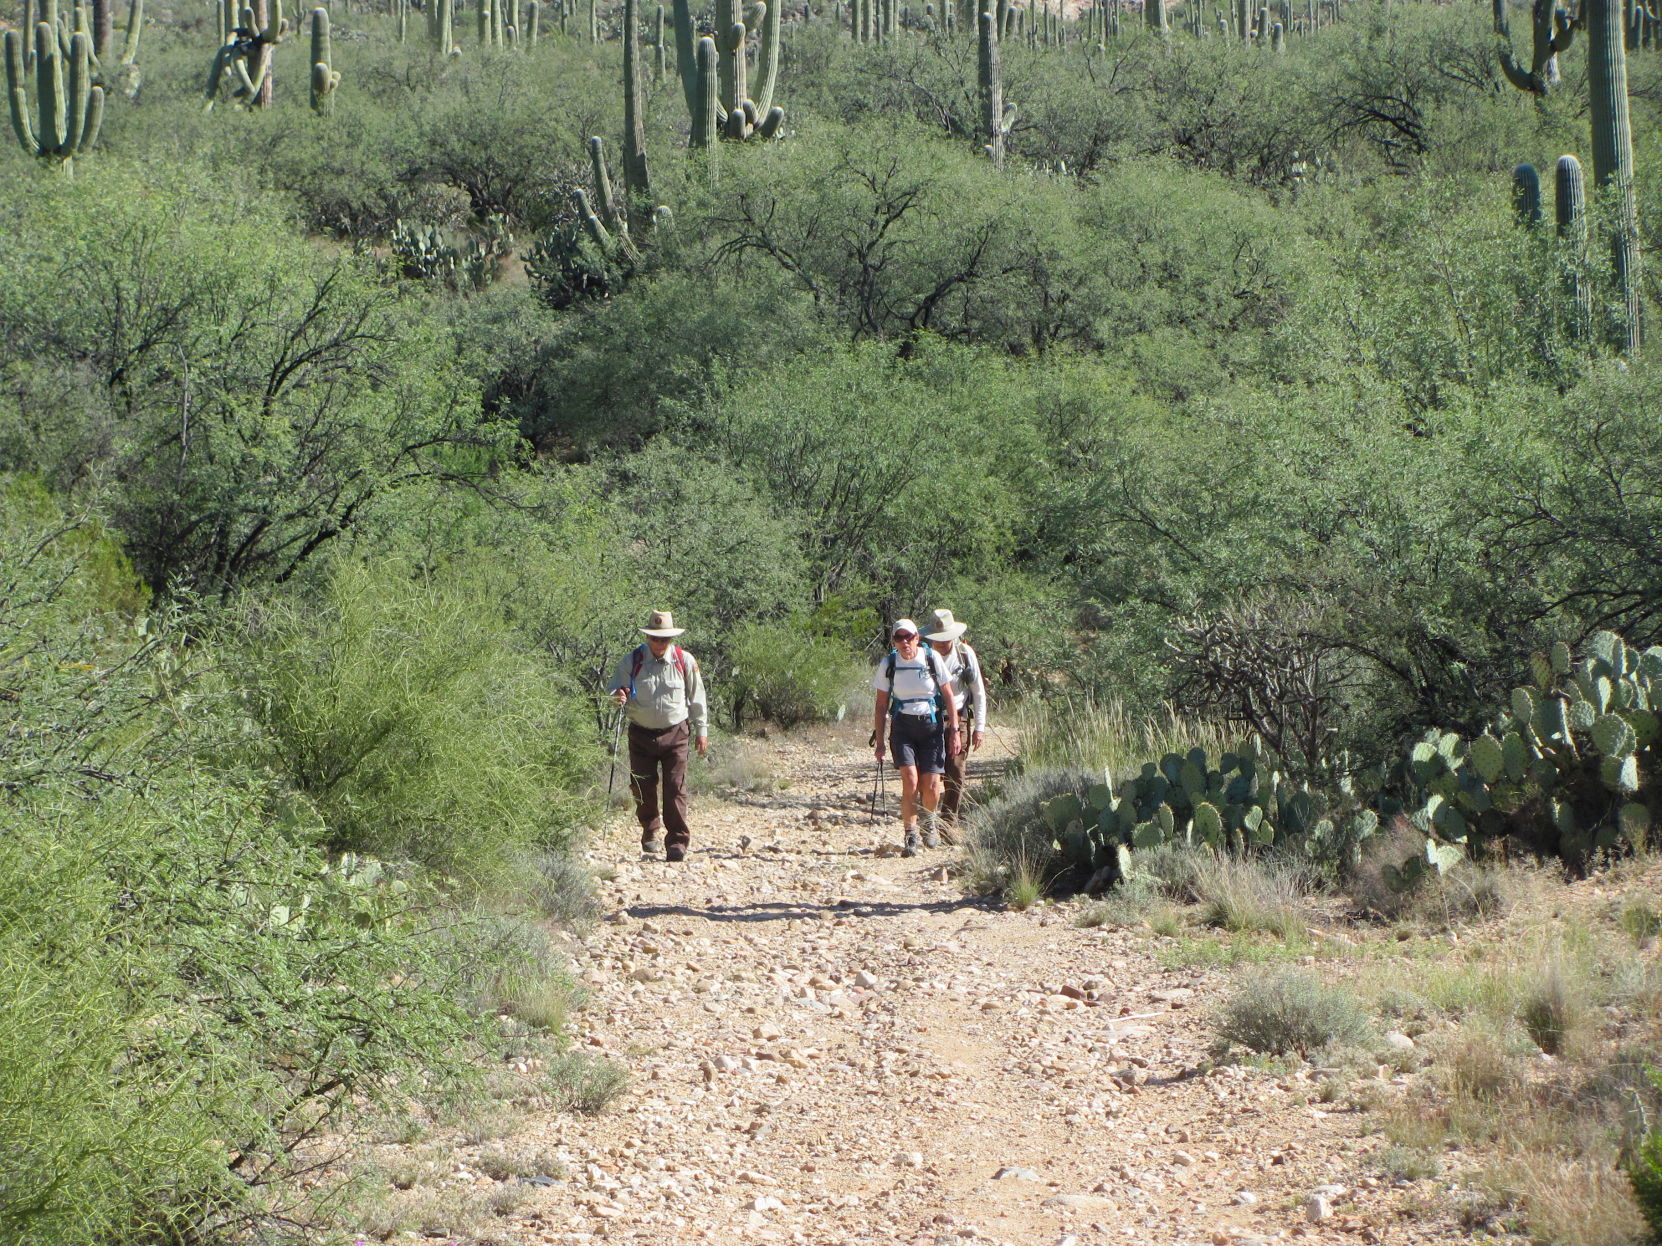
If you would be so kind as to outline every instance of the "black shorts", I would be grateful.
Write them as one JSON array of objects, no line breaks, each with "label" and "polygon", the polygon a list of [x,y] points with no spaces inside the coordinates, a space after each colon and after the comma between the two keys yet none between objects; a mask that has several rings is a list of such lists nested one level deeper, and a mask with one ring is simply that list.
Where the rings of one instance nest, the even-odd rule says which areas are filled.
[{"label": "black shorts", "polygon": [[889,736],[890,751],[896,766],[915,766],[921,774],[943,774],[945,770],[945,723],[940,720],[931,722],[926,716],[899,714],[892,716]]}]

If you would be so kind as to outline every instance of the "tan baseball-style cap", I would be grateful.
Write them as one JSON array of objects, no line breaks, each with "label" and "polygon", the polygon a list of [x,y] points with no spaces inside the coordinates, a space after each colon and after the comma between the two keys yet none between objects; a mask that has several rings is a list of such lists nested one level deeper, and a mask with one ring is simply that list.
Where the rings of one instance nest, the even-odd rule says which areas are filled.
[{"label": "tan baseball-style cap", "polygon": [[664,610],[651,612],[649,625],[639,629],[647,637],[667,639],[683,634],[686,629],[675,626],[671,610]]}]

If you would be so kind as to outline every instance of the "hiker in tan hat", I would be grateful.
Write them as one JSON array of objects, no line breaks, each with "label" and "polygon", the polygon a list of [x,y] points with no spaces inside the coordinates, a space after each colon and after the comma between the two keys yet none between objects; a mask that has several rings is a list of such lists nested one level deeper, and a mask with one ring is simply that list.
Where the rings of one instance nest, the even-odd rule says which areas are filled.
[{"label": "hiker in tan hat", "polygon": [[940,657],[920,642],[918,626],[909,618],[901,618],[890,631],[895,646],[877,668],[872,682],[876,693],[873,741],[879,766],[885,755],[885,725],[890,749],[902,780],[901,809],[904,837],[902,855],[912,857],[920,848],[938,847],[937,812],[946,757],[957,749],[958,719],[952,686]]},{"label": "hiker in tan hat", "polygon": [[980,661],[972,647],[962,639],[968,628],[947,609],[933,610],[934,627],[922,635],[943,661],[954,691],[961,729],[958,749],[947,752],[939,814],[942,823],[955,825],[958,819],[969,752],[982,745],[988,718],[987,695]]},{"label": "hiker in tan hat", "polygon": [[647,640],[619,661],[607,688],[629,719],[628,741],[631,778],[643,852],[656,852],[659,830],[665,830],[665,861],[683,861],[690,839],[686,816],[686,778],[690,740],[695,736],[700,757],[708,752],[708,705],[699,666],[694,656],[672,641],[686,630],[675,626],[671,611],[653,611],[648,626],[639,629]]}]

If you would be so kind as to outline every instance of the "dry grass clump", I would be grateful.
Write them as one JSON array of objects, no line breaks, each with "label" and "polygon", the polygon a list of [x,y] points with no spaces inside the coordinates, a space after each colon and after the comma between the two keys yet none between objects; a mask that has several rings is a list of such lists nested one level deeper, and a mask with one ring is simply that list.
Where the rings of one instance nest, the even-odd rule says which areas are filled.
[{"label": "dry grass clump", "polygon": [[1304,898],[1310,887],[1308,876],[1293,863],[1270,858],[1241,858],[1220,854],[1196,853],[1192,887],[1206,923],[1236,933],[1272,933],[1284,939],[1297,935],[1309,923]]},{"label": "dry grass clump", "polygon": [[1518,1017],[1525,1031],[1540,1050],[1554,1056],[1563,1054],[1569,1046],[1584,1037],[1591,1024],[1588,1007],[1583,992],[1560,962],[1552,961],[1541,970],[1533,983],[1527,986],[1518,1006]]}]

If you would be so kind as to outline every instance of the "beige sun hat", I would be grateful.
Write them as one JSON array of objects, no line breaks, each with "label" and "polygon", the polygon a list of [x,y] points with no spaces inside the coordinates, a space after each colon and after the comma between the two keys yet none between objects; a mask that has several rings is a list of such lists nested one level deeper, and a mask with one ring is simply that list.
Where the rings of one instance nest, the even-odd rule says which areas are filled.
[{"label": "beige sun hat", "polygon": [[683,634],[686,629],[675,626],[671,610],[663,610],[651,612],[649,625],[638,630],[648,637],[666,639]]},{"label": "beige sun hat", "polygon": [[935,629],[924,634],[923,638],[930,641],[953,641],[964,635],[967,630],[967,625],[954,619],[953,613],[947,609],[938,609],[933,612],[935,623]]}]

